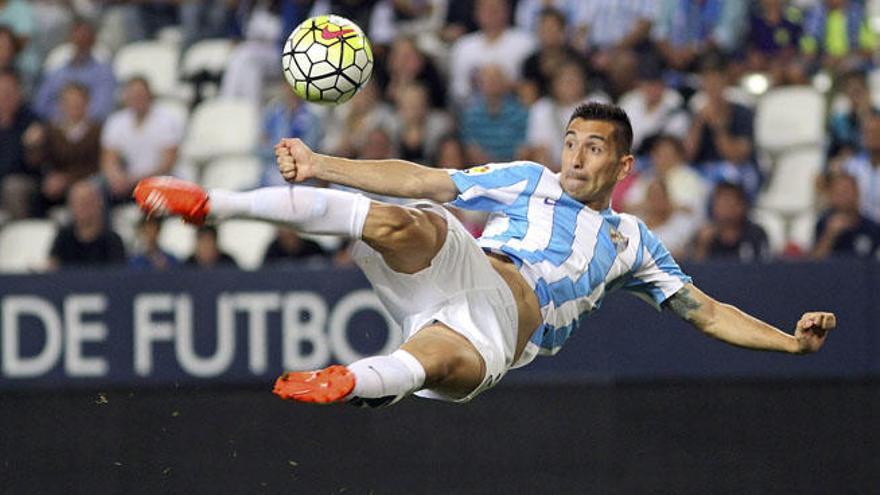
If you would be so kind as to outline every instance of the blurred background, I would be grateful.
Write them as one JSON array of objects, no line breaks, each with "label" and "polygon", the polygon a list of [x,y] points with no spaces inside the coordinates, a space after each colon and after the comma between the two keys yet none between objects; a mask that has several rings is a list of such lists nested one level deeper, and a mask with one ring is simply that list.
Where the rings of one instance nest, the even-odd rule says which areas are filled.
[{"label": "blurred background", "polygon": [[[0,493],[818,493],[880,493],[880,300],[880,0],[437,0],[199,1],[0,0],[0,445]],[[144,219],[129,198],[139,178],[168,173],[209,187],[242,190],[283,183],[275,169],[272,147],[281,137],[298,137],[318,152],[365,159],[402,158],[437,167],[458,169],[495,161],[532,160],[558,171],[563,131],[574,106],[589,99],[617,103],[633,121],[637,170],[614,191],[613,207],[642,217],[702,289],[790,332],[804,310],[835,310],[840,327],[817,356],[795,357],[746,352],[707,340],[677,320],[628,297],[614,297],[586,322],[561,354],[513,372],[498,386],[464,407],[414,399],[382,412],[285,404],[270,394],[272,381],[283,369],[309,369],[394,349],[400,338],[350,259],[346,242],[240,219],[196,230],[177,219]],[[281,47],[291,29],[309,16],[332,12],[350,18],[365,29],[376,53],[373,79],[353,100],[337,108],[298,101],[281,76]],[[481,233],[485,217],[457,211],[474,236]]]}]

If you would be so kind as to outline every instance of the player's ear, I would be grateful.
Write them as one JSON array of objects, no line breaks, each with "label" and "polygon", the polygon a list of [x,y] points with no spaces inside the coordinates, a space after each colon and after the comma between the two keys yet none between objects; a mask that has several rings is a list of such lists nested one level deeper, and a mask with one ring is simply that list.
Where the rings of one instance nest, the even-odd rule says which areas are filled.
[{"label": "player's ear", "polygon": [[632,172],[634,165],[635,159],[632,154],[628,154],[621,157],[619,163],[619,169],[617,179],[618,181],[622,180],[628,176]]}]

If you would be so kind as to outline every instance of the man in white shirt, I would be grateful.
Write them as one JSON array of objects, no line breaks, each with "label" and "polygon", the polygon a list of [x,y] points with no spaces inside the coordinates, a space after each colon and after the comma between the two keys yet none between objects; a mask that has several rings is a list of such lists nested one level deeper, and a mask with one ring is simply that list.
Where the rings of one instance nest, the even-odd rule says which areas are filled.
[{"label": "man in white shirt", "polygon": [[481,30],[462,37],[452,47],[450,59],[451,88],[454,101],[462,105],[473,92],[475,78],[479,69],[487,64],[500,65],[510,80],[517,80],[520,75],[522,63],[534,51],[535,41],[532,35],[524,31],[509,27],[510,7],[507,0],[477,0],[475,8],[475,17]]},{"label": "man in white shirt", "polygon": [[124,96],[125,108],[116,112],[109,117],[102,131],[101,171],[108,185],[112,199],[124,199],[129,197],[135,184],[142,178],[159,174],[170,174],[177,159],[178,148],[183,136],[183,123],[173,114],[154,104],[152,94],[148,83],[144,78],[136,77],[126,82]]}]

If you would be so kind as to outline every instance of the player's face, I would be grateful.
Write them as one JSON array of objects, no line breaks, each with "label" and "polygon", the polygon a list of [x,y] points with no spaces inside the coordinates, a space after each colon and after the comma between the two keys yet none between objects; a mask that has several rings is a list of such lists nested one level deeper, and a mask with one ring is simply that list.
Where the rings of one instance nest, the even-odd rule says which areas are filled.
[{"label": "player's face", "polygon": [[616,183],[628,175],[632,168],[634,160],[632,155],[619,156],[617,151],[613,124],[605,121],[587,120],[577,118],[569,125],[564,139],[560,180],[564,191],[571,196],[597,210],[605,209],[609,206],[611,194]]}]

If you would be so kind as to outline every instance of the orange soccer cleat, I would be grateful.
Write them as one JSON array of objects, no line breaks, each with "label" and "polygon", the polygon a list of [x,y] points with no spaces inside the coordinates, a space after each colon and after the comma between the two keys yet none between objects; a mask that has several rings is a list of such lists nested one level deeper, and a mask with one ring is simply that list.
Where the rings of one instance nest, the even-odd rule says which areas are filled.
[{"label": "orange soccer cleat", "polygon": [[334,365],[321,370],[312,371],[287,372],[276,380],[273,392],[283,399],[312,403],[327,404],[341,402],[351,393],[355,385],[355,375],[344,366]]},{"label": "orange soccer cleat", "polygon": [[139,207],[150,216],[168,214],[181,216],[186,222],[197,225],[202,225],[209,210],[207,192],[195,183],[167,176],[143,178],[134,189],[133,196]]}]

